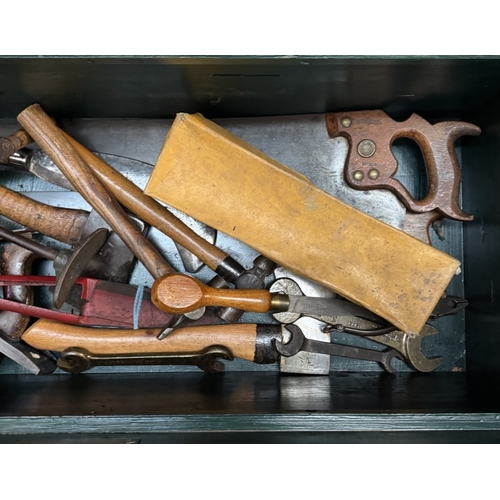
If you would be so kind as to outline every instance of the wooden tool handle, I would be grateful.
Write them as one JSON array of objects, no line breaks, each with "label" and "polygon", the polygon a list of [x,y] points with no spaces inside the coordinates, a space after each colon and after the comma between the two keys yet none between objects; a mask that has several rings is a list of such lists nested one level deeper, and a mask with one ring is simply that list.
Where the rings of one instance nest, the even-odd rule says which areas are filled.
[{"label": "wooden tool handle", "polygon": [[266,290],[217,289],[210,287],[187,275],[176,273],[156,279],[152,288],[152,301],[160,309],[173,314],[183,314],[203,307],[212,306],[232,307],[247,311],[262,313],[269,311],[271,303],[271,294]]},{"label": "wooden tool handle", "polygon": [[140,353],[145,354],[165,352],[173,353],[197,351],[212,345],[222,345],[230,349],[235,357],[251,361],[266,363],[275,361],[278,357],[271,343],[271,338],[281,338],[281,325],[257,325],[253,324],[194,326],[176,329],[171,335],[161,341],[156,338],[161,329],[122,329],[90,328],[69,325],[50,320],[40,319],[22,335],[22,340],[35,348],[59,352],[71,347],[84,348],[94,354],[129,354]]},{"label": "wooden tool handle", "polygon": [[[378,188],[391,190],[409,210],[418,213],[436,210],[442,215],[457,220],[465,221],[472,220],[473,216],[464,212],[459,205],[461,170],[454,146],[455,140],[464,135],[478,136],[482,130],[475,125],[466,122],[450,121],[442,122],[432,125],[415,113],[403,122],[394,120],[381,110],[351,112],[331,113],[326,114],[327,130],[331,137],[342,136],[346,137],[350,143],[349,159],[346,165],[345,177],[350,186],[356,189],[366,190]],[[394,176],[398,168],[398,163],[391,150],[392,142],[401,137],[406,137],[415,141],[421,149],[427,170],[429,190],[425,197],[419,200],[415,199],[403,184]]]},{"label": "wooden tool handle", "polygon": [[34,104],[19,114],[17,118],[19,122],[34,139],[91,206],[96,210],[143,264],[155,279],[156,278],[174,271],[165,261],[158,252],[125,213],[123,209],[112,195],[110,195],[91,169],[68,142],[60,130],[38,104]]},{"label": "wooden tool handle", "polygon": [[18,150],[23,148],[30,144],[33,140],[25,130],[21,129],[12,134],[5,138],[0,138],[0,161],[5,161]]},{"label": "wooden tool handle", "polygon": [[49,206],[31,199],[7,188],[0,186],[0,213],[6,217],[18,223],[55,239],[71,245],[75,245],[79,243],[80,237],[88,217],[88,212],[83,210],[67,209]]},{"label": "wooden tool handle", "polygon": [[152,198],[144,194],[142,190],[109,165],[86,148],[68,134],[62,131],[65,137],[81,157],[85,160],[108,190],[120,203],[147,223],[156,228],[195,255],[213,270],[217,270],[217,268],[228,256],[227,254],[201,237],[169,211]]}]

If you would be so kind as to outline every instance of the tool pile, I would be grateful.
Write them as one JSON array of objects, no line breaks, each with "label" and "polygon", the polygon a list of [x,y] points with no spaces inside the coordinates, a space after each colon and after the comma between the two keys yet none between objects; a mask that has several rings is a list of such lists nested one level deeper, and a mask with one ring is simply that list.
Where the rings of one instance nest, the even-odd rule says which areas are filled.
[{"label": "tool pile", "polygon": [[[453,144],[459,136],[480,134],[480,128],[464,122],[444,122],[432,125],[415,115],[404,122],[395,122],[380,110],[333,113],[311,118],[307,135],[301,138],[315,145],[316,138],[341,167],[328,173],[329,184],[286,167],[220,126],[199,115],[179,114],[170,128],[154,168],[131,158],[90,151],[56,124],[37,103],[22,111],[17,118],[23,129],[2,140],[2,163],[26,170],[66,191],[20,193],[0,185],[2,225],[0,324],[0,351],[34,374],[48,374],[60,369],[77,374],[96,366],[133,365],[194,365],[210,373],[225,370],[221,360],[240,359],[265,365],[278,362],[281,373],[329,374],[332,356],[378,363],[387,372],[394,373],[394,357],[421,373],[438,369],[442,359],[425,357],[421,340],[439,332],[429,321],[461,312],[468,303],[464,298],[445,294],[451,280],[459,271],[460,262],[430,245],[429,228],[439,229],[442,218],[464,221],[473,219],[459,207],[460,168]],[[410,137],[420,146],[428,175],[428,194],[418,201],[395,176],[398,166],[390,146],[399,137]],[[172,266],[150,236],[151,227],[174,241],[184,268],[181,273]],[[230,253],[215,245],[216,232],[243,245]],[[151,287],[133,283],[132,275],[141,265],[151,278]],[[67,249],[57,250],[37,241],[39,234],[67,245]],[[52,262],[53,269],[39,275],[32,272],[38,259]],[[37,303],[38,289],[49,287],[50,308]],[[91,209],[67,208],[64,199],[83,199]],[[194,276],[205,264],[213,272],[207,281]],[[241,249],[253,258],[252,268],[243,265]],[[332,334],[349,339],[346,343],[332,342]],[[245,321],[245,311],[253,313],[254,322]]]}]

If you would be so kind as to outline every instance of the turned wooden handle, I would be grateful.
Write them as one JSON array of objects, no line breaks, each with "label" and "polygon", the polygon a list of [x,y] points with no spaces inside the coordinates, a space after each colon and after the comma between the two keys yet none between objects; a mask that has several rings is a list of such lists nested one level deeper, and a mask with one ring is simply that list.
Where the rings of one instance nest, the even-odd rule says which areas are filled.
[{"label": "turned wooden handle", "polygon": [[266,290],[217,289],[210,287],[191,277],[180,273],[176,273],[156,279],[152,288],[152,300],[155,305],[166,312],[174,314],[183,314],[204,307],[212,306],[231,307],[246,311],[262,313],[269,311],[271,304],[271,294]]},{"label": "turned wooden handle", "polygon": [[146,268],[154,278],[170,273],[174,271],[165,261],[154,247],[141,232],[139,228],[131,221],[115,198],[108,191],[94,174],[92,170],[69,143],[60,130],[38,104],[34,104],[20,113],[17,118],[19,122],[57,166],[89,204],[95,209],[131,250],[137,258]]},{"label": "turned wooden handle", "polygon": [[55,239],[71,245],[77,245],[80,241],[80,237],[88,217],[88,212],[83,210],[67,209],[49,206],[31,199],[7,188],[0,186],[0,213],[6,217],[22,225]]},{"label": "turned wooden handle", "polygon": [[84,348],[94,354],[132,354],[136,353],[185,352],[197,351],[212,345],[222,345],[230,349],[235,357],[254,362],[256,350],[257,325],[253,324],[194,326],[176,329],[171,335],[160,341],[156,337],[162,329],[123,329],[89,328],[64,324],[56,321],[41,319],[36,322],[26,330],[22,337],[23,341],[38,349],[61,352],[68,348],[75,347]]},{"label": "turned wooden handle", "polygon": [[4,138],[0,138],[0,161],[5,161],[18,150],[23,148],[33,142],[33,140],[29,134],[23,129],[21,129]]},{"label": "turned wooden handle", "polygon": [[107,189],[120,203],[147,223],[156,228],[195,255],[214,271],[227,258],[227,254],[201,237],[168,210],[152,198],[144,194],[142,190],[129,180],[66,133],[61,131],[67,140],[92,169]]}]

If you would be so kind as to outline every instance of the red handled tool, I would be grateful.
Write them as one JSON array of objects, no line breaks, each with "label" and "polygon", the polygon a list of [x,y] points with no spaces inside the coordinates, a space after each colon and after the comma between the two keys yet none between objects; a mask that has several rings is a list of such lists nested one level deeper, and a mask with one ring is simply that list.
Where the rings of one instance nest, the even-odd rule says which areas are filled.
[{"label": "red handled tool", "polygon": [[[93,326],[138,327],[136,328],[155,328],[162,327],[169,323],[172,315],[159,310],[150,300],[150,289],[144,288],[142,298],[139,287],[131,285],[84,277],[77,278],[76,285],[81,285],[81,296],[79,303],[80,315],[71,314],[4,299],[0,299],[0,310],[6,310],[40,318],[51,319],[71,324]],[[29,286],[56,286],[56,276],[34,276],[0,275],[0,286],[12,286],[16,285]],[[134,310],[136,318],[134,323]]]}]

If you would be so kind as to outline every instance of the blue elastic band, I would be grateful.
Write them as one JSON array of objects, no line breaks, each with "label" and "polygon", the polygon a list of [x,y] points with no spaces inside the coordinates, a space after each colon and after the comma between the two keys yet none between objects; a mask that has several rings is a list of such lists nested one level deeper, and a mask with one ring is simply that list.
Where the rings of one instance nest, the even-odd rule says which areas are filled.
[{"label": "blue elastic band", "polygon": [[134,330],[138,329],[139,327],[139,322],[140,312],[142,304],[144,289],[144,285],[139,285],[136,292],[133,309],[133,326]]}]

